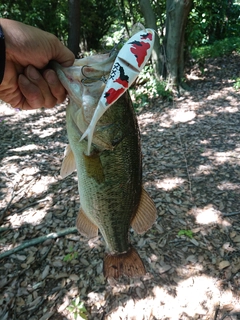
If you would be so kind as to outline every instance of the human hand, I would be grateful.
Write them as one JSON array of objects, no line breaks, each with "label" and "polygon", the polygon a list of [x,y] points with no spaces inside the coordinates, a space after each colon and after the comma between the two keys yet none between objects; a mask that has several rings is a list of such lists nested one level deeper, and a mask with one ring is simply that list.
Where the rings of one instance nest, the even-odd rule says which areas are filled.
[{"label": "human hand", "polygon": [[66,92],[64,88],[61,84],[55,72],[51,69],[45,69],[50,60],[55,60],[63,66],[67,67],[72,65],[74,61],[74,54],[68,49],[52,34],[16,21],[5,19],[0,19],[0,23],[4,32],[6,49],[6,60],[4,76],[3,80],[0,86],[0,99],[12,105],[12,107],[27,110],[35,109],[43,107],[48,108],[54,107],[58,103],[62,102],[66,97]]}]

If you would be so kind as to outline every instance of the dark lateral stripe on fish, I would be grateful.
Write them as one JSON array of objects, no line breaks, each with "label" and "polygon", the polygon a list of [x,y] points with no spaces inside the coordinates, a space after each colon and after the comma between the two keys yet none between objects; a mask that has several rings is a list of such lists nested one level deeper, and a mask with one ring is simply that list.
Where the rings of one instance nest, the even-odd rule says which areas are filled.
[{"label": "dark lateral stripe on fish", "polygon": [[117,254],[115,255],[109,254],[105,256],[103,267],[104,276],[108,278],[111,277],[116,279],[123,275],[125,275],[131,277],[137,277],[145,275],[146,271],[143,263],[141,259],[136,250],[132,247],[125,253]]}]

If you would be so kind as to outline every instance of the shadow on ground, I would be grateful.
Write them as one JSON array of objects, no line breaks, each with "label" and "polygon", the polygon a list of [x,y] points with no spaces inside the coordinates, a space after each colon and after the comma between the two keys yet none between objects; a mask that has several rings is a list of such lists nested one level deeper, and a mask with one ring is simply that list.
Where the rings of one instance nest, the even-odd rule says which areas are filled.
[{"label": "shadow on ground", "polygon": [[[191,93],[171,102],[156,100],[151,108],[145,108],[138,117],[142,139],[144,186],[157,206],[158,218],[152,229],[141,237],[130,230],[130,239],[144,261],[148,274],[140,279],[122,279],[118,282],[104,279],[102,273],[102,259],[104,255],[104,244],[101,238],[89,243],[76,233],[55,239],[48,239],[37,245],[27,248],[1,260],[0,273],[0,310],[6,319],[73,319],[73,313],[66,309],[78,295],[87,308],[89,319],[239,319],[240,257],[239,217],[240,193],[239,177],[240,167],[240,113],[239,108],[240,94],[232,88],[233,84],[230,75],[239,76],[237,69],[239,57],[234,55],[229,58],[208,61],[204,75],[199,75],[199,71],[194,69],[189,77],[194,89]],[[0,156],[1,166],[0,179],[1,195],[1,207],[0,247],[5,251],[25,241],[74,226],[79,204],[76,174],[63,180],[58,176],[64,149],[67,142],[65,126],[65,111],[64,106],[46,112],[1,112],[0,117],[1,151]]]}]

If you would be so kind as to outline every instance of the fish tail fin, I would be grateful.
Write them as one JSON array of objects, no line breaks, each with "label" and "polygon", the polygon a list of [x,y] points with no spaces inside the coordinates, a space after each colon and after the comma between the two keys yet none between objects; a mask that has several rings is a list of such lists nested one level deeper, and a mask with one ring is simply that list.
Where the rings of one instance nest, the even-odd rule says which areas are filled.
[{"label": "fish tail fin", "polygon": [[117,278],[121,276],[121,275],[125,275],[129,277],[137,277],[142,276],[146,273],[144,265],[141,259],[136,250],[132,247],[127,251],[128,252],[113,255],[111,254],[106,255],[105,260],[104,258],[103,268],[104,276],[108,278],[109,277]]}]

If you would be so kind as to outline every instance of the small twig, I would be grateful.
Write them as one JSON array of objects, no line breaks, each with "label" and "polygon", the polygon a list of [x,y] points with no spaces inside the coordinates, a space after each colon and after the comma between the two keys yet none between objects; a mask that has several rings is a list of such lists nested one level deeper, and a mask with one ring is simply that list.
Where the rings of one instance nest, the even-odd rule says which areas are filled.
[{"label": "small twig", "polygon": [[43,236],[33,239],[29,241],[26,241],[20,245],[14,248],[4,252],[1,254],[0,255],[0,259],[2,259],[18,251],[22,250],[26,248],[43,242],[47,240],[48,239],[55,239],[64,236],[68,234],[75,233],[77,232],[77,228],[73,227],[71,228],[65,229],[61,231],[55,233],[51,233],[45,236]]},{"label": "small twig", "polygon": [[215,312],[213,320],[217,320],[218,313],[220,309],[218,304],[215,309]]},{"label": "small twig", "polygon": [[55,243],[51,243],[47,250],[40,259],[40,261],[44,261],[47,257],[52,248],[54,244]]},{"label": "small twig", "polygon": [[[13,230],[13,228],[9,227],[0,227],[0,233],[7,231]],[[16,227],[16,229],[17,229],[17,228]]]},{"label": "small twig", "polygon": [[177,137],[180,143],[181,149],[182,149],[182,153],[184,158],[185,164],[188,180],[189,186],[189,190],[192,203],[193,201],[192,186],[192,182],[190,174],[188,167],[188,164],[187,159],[185,155],[183,146],[180,135],[181,134],[177,134]]},{"label": "small twig", "polygon": [[[15,192],[15,188],[17,184],[16,182],[14,186],[12,189],[11,199],[10,200],[7,205],[3,210],[0,215],[1,215],[0,218],[0,223],[2,223],[2,219],[3,220],[5,216],[5,212],[8,210],[11,205],[14,198],[20,194],[24,192],[33,184],[36,179],[32,179],[32,180],[28,185],[17,192]],[[19,211],[21,212],[21,208]]]},{"label": "small twig", "polygon": [[5,216],[5,212],[7,211],[11,204],[13,200],[16,195],[14,191],[15,185],[12,190],[11,197],[11,198],[7,205],[3,210],[1,213],[0,222],[1,223]]},{"label": "small twig", "polygon": [[35,206],[37,204],[41,202],[47,201],[50,199],[44,198],[46,199],[41,199],[31,203],[22,208],[18,210],[17,209],[17,213],[19,213],[30,207]]},{"label": "small twig", "polygon": [[234,212],[222,214],[223,217],[227,217],[236,215],[240,214],[240,211],[236,212]]}]

